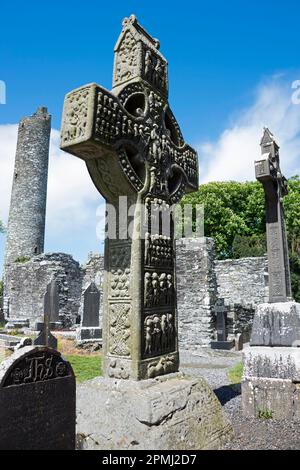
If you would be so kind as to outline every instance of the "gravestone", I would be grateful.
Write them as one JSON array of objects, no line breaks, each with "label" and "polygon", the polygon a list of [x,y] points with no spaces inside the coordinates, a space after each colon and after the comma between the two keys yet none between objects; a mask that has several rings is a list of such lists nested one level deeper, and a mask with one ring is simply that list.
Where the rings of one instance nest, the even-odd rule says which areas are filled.
[{"label": "gravestone", "polygon": [[99,342],[102,337],[102,332],[99,326],[100,318],[99,319],[100,311],[100,291],[93,281],[86,289],[83,296],[83,311],[80,328],[77,329],[76,335],[78,343],[87,342]]},{"label": "gravestone", "polygon": [[103,377],[94,379],[79,393],[78,432],[82,438],[81,448],[129,449],[134,448],[182,448],[182,441],[189,448],[217,447],[231,436],[231,427],[222,413],[221,407],[213,393],[203,381],[184,380],[177,374],[179,365],[175,267],[174,224],[174,204],[180,201],[183,195],[198,189],[198,161],[196,152],[185,143],[178,124],[168,104],[168,68],[166,60],[159,50],[159,42],[147,33],[134,16],[123,20],[123,28],[115,48],[115,61],[112,93],[97,84],[86,85],[71,92],[65,97],[61,136],[61,148],[85,161],[93,183],[106,200],[107,224],[105,243],[105,263],[103,325]]},{"label": "gravestone", "polygon": [[16,352],[0,365],[0,450],[71,450],[75,448],[75,436],[76,400],[75,395],[76,387],[74,374],[70,363],[65,361],[58,351],[49,348],[37,346],[33,347],[26,347]]},{"label": "gravestone", "polygon": [[57,281],[53,278],[49,284],[48,284],[46,292],[44,299],[44,310],[47,314],[49,318],[50,324],[50,329],[56,329],[61,327],[61,323],[59,320],[59,294]]},{"label": "gravestone", "polygon": [[36,330],[40,332],[34,341],[34,345],[45,346],[57,349],[57,338],[51,334],[51,328],[55,330],[55,326],[59,323],[56,321],[50,321],[58,319],[58,293],[56,281],[52,281],[47,287],[46,292],[44,296],[44,314],[43,321],[38,321],[36,324]]},{"label": "gravestone", "polygon": [[254,317],[250,345],[244,352],[244,376],[242,384],[242,405],[244,414],[248,416],[257,416],[260,410],[269,410],[275,418],[291,419],[300,417],[300,393],[297,385],[300,366],[300,352],[297,348],[300,343],[300,305],[291,299],[291,289],[287,239],[286,235],[283,206],[283,198],[288,192],[287,181],[280,170],[279,147],[273,135],[269,130],[265,129],[261,144],[263,158],[255,163],[256,177],[263,185],[265,193],[269,276],[269,303],[264,303],[257,306]]},{"label": "gravestone", "polygon": [[217,340],[211,342],[211,349],[231,350],[234,346],[234,341],[227,341],[227,317],[228,307],[226,307],[224,298],[219,298],[215,304],[216,324],[217,336]]}]

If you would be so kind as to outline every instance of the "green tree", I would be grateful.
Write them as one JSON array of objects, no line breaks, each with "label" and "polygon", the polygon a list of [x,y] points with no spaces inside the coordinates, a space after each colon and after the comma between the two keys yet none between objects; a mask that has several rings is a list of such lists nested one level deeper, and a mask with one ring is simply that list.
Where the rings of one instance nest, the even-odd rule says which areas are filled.
[{"label": "green tree", "polygon": [[[183,199],[182,204],[192,204],[194,208],[198,204],[204,205],[204,235],[215,239],[217,255],[219,259],[234,258],[249,256],[260,256],[266,252],[265,234],[266,230],[265,219],[265,203],[263,187],[259,182],[249,182],[241,183],[240,182],[217,182],[201,185],[198,191],[187,196]],[[289,179],[289,193],[284,199],[285,216],[290,250],[290,260],[294,298],[300,300],[300,180],[297,175]]]},{"label": "green tree", "polygon": [[187,195],[183,200],[182,204],[188,203],[193,205],[200,204],[204,204],[204,235],[215,239],[217,253],[219,258],[224,259],[229,258],[233,256],[233,243],[236,235],[247,236],[255,234],[262,234],[265,229],[265,217],[263,187],[257,182],[242,183],[236,182],[218,182],[202,185],[197,192]]}]

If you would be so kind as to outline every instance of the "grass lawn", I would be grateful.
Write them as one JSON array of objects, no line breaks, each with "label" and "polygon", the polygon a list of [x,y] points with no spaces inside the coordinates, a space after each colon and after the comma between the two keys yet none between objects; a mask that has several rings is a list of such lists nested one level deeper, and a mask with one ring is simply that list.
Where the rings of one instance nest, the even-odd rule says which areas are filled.
[{"label": "grass lawn", "polygon": [[231,383],[234,384],[240,383],[242,379],[243,373],[243,363],[241,362],[231,368],[228,372],[228,377]]},{"label": "grass lawn", "polygon": [[99,355],[95,356],[89,355],[63,355],[71,364],[73,368],[76,377],[76,381],[79,383],[93,378],[102,375],[101,366],[101,359]]}]

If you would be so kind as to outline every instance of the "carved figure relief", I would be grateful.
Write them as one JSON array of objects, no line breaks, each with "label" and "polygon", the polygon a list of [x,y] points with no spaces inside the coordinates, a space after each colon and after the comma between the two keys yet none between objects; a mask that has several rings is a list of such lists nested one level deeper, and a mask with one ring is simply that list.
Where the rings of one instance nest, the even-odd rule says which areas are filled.
[{"label": "carved figure relief", "polygon": [[167,88],[167,78],[166,65],[159,56],[155,54],[148,48],[145,53],[145,57],[144,62],[145,66],[145,78],[151,83],[159,90],[165,92]]},{"label": "carved figure relief", "polygon": [[123,379],[125,380],[130,378],[130,373],[128,370],[128,365],[126,368],[126,365],[122,363],[122,361],[118,359],[115,359],[109,358],[108,371],[108,375],[110,378]]},{"label": "carved figure relief", "polygon": [[148,233],[146,233],[145,238],[145,265],[150,266],[170,267],[173,267],[173,244],[172,239],[168,237],[163,235],[151,235]]},{"label": "carved figure relief", "polygon": [[148,366],[147,374],[148,378],[154,378],[158,376],[174,372],[175,369],[176,371],[176,363],[175,358],[170,355],[171,356],[166,356],[161,358],[157,361],[150,363]]},{"label": "carved figure relief", "polygon": [[174,292],[173,275],[169,273],[145,272],[144,295],[144,303],[145,307],[151,307],[168,305],[172,305],[174,298]]},{"label": "carved figure relief", "polygon": [[153,356],[166,353],[166,352],[174,350],[175,344],[175,336],[174,315],[170,313],[165,313],[161,314],[153,315],[145,317],[144,326],[144,356]]},{"label": "carved figure relief", "polygon": [[64,115],[65,117],[64,126],[62,136],[62,142],[67,143],[71,141],[76,140],[84,136],[86,128],[87,122],[88,106],[89,88],[87,87],[79,90],[73,93],[66,98]]},{"label": "carved figure relief", "polygon": [[132,34],[128,31],[125,35],[118,52],[117,57],[115,72],[115,83],[121,83],[132,78],[134,75],[135,69],[138,64],[138,50],[136,42]]}]

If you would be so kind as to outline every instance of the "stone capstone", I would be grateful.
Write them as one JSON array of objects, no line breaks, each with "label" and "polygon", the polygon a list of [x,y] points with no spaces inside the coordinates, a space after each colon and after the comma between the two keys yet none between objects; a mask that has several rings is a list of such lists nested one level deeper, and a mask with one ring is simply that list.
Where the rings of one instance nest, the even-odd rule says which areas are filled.
[{"label": "stone capstone", "polygon": [[256,312],[254,318],[251,339],[251,345],[256,346],[293,346],[298,342],[300,346],[300,304],[293,302],[283,302],[281,303],[266,303],[257,306]]}]

